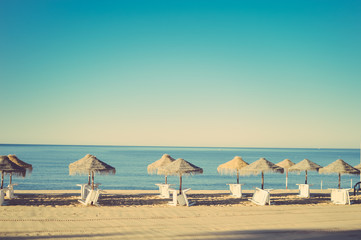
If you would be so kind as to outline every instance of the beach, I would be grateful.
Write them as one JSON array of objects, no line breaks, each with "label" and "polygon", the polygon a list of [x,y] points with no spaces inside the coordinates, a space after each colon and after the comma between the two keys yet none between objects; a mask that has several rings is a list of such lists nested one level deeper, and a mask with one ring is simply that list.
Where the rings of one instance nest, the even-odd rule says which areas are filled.
[{"label": "beach", "polygon": [[8,205],[0,207],[0,214],[1,228],[0,238],[5,239],[263,239],[359,239],[361,235],[361,195],[353,196],[351,191],[350,196],[353,205],[335,205],[330,202],[330,190],[317,190],[311,189],[311,198],[304,199],[297,196],[297,190],[271,190],[271,206],[259,206],[247,200],[252,197],[253,190],[243,191],[244,195],[241,199],[230,196],[229,191],[211,190],[192,190],[187,193],[190,201],[194,201],[195,205],[190,207],[176,206],[170,206],[166,203],[170,200],[158,198],[158,192],[151,190],[108,190],[100,196],[99,202],[101,206],[84,206],[77,201],[79,197],[79,191],[73,190],[21,190],[15,191],[18,198],[6,201]]},{"label": "beach", "polygon": [[[89,239],[135,239],[139,240],[198,239],[266,239],[361,240],[361,73],[360,63],[361,49],[361,1],[326,1],[322,0],[284,1],[185,0],[85,1],[16,0],[0,2],[0,83],[1,88],[0,161],[0,240]],[[183,188],[183,195],[177,194],[178,188]],[[357,188],[360,192],[354,196],[352,190]]]}]

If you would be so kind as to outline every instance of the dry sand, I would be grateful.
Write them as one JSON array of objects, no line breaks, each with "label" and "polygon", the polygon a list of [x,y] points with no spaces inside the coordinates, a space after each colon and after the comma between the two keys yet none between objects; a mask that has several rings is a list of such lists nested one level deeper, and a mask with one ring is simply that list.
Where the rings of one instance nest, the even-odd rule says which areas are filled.
[{"label": "dry sand", "polygon": [[252,191],[245,191],[245,197],[239,199],[229,196],[228,191],[188,191],[189,200],[197,202],[193,207],[167,206],[168,199],[160,199],[157,195],[157,191],[142,191],[108,190],[106,194],[101,195],[99,202],[102,206],[98,207],[92,206],[86,207],[78,203],[79,191],[15,191],[19,199],[7,200],[8,206],[0,206],[0,239],[7,239],[344,239],[361,239],[361,195],[351,197],[353,205],[333,205],[330,201],[330,195],[329,191],[312,190],[310,199],[297,198],[297,190],[279,190],[271,192],[272,206],[258,206],[247,200],[252,196]]}]

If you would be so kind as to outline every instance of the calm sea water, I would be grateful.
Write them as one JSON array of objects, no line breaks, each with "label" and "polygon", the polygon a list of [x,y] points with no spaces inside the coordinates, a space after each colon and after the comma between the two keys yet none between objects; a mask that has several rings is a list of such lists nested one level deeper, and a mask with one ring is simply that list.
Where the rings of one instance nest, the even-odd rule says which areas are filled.
[{"label": "calm sea water", "polygon": [[[246,162],[251,163],[263,157],[272,162],[277,163],[287,158],[296,163],[306,158],[322,166],[326,165],[340,158],[353,166],[360,164],[360,149],[312,149],[268,148],[216,148],[194,147],[160,147],[116,146],[71,146],[49,145],[14,145],[0,144],[0,155],[16,154],[20,159],[33,165],[33,172],[25,178],[15,177],[13,182],[20,184],[15,189],[30,190],[49,190],[80,189],[75,184],[87,182],[87,176],[69,176],[68,165],[89,153],[116,168],[116,175],[95,175],[95,181],[101,183],[101,189],[142,189],[147,190],[158,189],[154,184],[164,182],[164,176],[147,175],[147,165],[159,159],[165,153],[169,154],[175,159],[182,158],[204,169],[203,175],[183,176],[183,187],[199,190],[223,190],[228,189],[227,183],[236,183],[236,176],[222,175],[218,174],[216,169],[219,165],[232,159],[236,156],[242,156]],[[308,177],[309,184],[313,184],[312,188],[320,188],[322,180],[324,189],[337,187],[338,181],[338,174],[323,175],[313,172],[309,172]],[[265,188],[281,189],[285,187],[285,174],[271,174],[265,174]],[[240,182],[245,184],[243,189],[252,189],[261,185],[261,175],[254,176],[240,176]],[[304,183],[305,174],[290,173],[288,183],[289,189],[297,189],[296,183]],[[358,175],[342,175],[342,187],[351,187],[351,181],[355,183],[361,180]],[[178,177],[170,176],[167,182],[178,185]],[[6,177],[5,184],[9,183]]]}]

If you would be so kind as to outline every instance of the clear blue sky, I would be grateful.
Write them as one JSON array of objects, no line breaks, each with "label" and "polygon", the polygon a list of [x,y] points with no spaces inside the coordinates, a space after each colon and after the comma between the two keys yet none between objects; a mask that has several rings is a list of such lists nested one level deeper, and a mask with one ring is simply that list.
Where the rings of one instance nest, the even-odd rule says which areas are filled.
[{"label": "clear blue sky", "polygon": [[16,0],[0,0],[0,143],[88,144],[189,146],[282,147],[360,147],[361,137],[361,1],[304,0],[296,1],[140,1]]}]

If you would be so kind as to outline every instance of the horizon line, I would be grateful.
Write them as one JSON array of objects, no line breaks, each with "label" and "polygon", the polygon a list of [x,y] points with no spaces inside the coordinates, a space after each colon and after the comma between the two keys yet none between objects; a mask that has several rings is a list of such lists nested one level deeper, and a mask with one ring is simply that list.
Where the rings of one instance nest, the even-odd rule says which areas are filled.
[{"label": "horizon line", "polygon": [[[256,148],[265,149],[360,149],[358,148],[334,147],[235,147],[213,146],[175,146],[167,145],[169,146],[163,145],[118,145],[96,144],[54,144],[32,143],[0,143],[0,145],[13,145],[34,146],[74,146],[93,147],[102,147],[100,146],[107,147],[154,147],[175,148],[242,148],[244,149],[251,148],[258,149]],[[361,146],[360,144],[360,148],[361,150]]]}]

